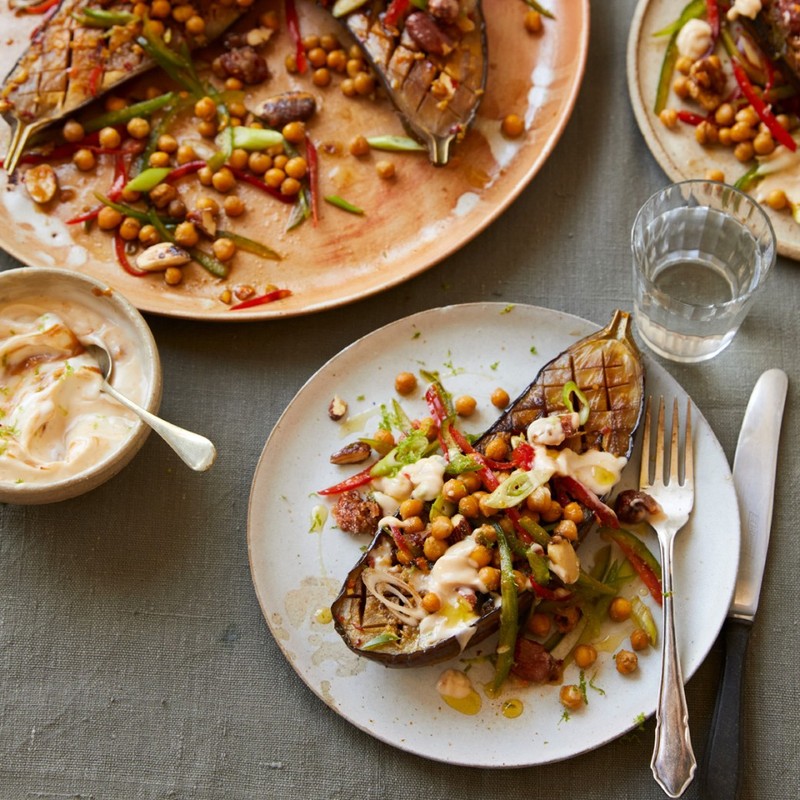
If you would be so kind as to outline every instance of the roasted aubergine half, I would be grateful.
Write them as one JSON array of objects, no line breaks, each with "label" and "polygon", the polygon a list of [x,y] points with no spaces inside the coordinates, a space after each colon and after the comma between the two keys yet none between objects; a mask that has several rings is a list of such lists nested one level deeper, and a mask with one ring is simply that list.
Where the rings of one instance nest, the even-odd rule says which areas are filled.
[{"label": "roasted aubergine half", "polygon": [[[433,430],[418,427],[366,473],[369,481],[355,498],[354,481],[333,487],[340,496],[333,514],[343,529],[357,519],[362,526],[371,514],[378,531],[367,550],[348,575],[332,607],[335,628],[351,651],[390,667],[428,666],[457,656],[466,648],[501,630],[501,650],[513,652],[514,642],[502,641],[510,626],[516,632],[517,617],[539,600],[559,601],[575,594],[576,586],[589,593],[600,588],[580,565],[576,547],[595,519],[605,526],[619,527],[614,513],[603,500],[617,482],[629,456],[643,405],[644,373],[639,352],[631,337],[629,314],[617,310],[607,327],[579,341],[550,361],[489,430],[472,443],[454,425],[455,415],[443,387],[435,380],[426,392]],[[385,469],[390,464],[404,465],[394,472]]]},{"label": "roasted aubergine half", "polygon": [[486,30],[479,0],[429,0],[422,4],[406,0],[337,0],[332,4],[321,2],[352,34],[382,83],[409,134],[427,147],[430,159],[435,165],[445,165],[450,157],[452,144],[462,139],[473,121],[485,89],[488,69]]}]

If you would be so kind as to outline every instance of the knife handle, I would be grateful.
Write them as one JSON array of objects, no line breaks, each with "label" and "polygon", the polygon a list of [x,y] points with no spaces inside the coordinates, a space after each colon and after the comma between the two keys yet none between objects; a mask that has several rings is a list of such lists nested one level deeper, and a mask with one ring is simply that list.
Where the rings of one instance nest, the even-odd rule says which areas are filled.
[{"label": "knife handle", "polygon": [[705,800],[737,800],[740,781],[741,705],[743,690],[744,662],[752,623],[746,620],[728,619],[724,627],[725,654],[722,680],[718,690],[715,708],[701,770],[701,797]]}]

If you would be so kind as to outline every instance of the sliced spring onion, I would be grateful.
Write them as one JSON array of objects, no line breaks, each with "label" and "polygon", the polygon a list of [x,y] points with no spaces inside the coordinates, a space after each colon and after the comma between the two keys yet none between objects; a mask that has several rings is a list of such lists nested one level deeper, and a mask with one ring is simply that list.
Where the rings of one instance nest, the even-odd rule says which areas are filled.
[{"label": "sliced spring onion", "polygon": [[331,10],[332,15],[336,18],[344,16],[359,8],[365,4],[366,0],[336,0]]},{"label": "sliced spring onion", "polygon": [[386,644],[398,641],[399,637],[397,634],[389,632],[384,632],[377,635],[361,646],[361,650],[371,650],[376,649]]},{"label": "sliced spring onion", "polygon": [[322,198],[328,203],[352,214],[359,215],[364,215],[365,211],[361,208],[352,204],[338,195],[329,195]]},{"label": "sliced spring onion", "polygon": [[250,151],[259,150],[263,150],[283,143],[283,135],[278,131],[270,129],[258,129],[241,126],[236,126],[229,129],[231,133],[231,144],[234,149],[242,149]]},{"label": "sliced spring onion", "polygon": [[172,168],[164,167],[153,167],[144,170],[126,184],[124,191],[131,192],[149,192],[159,184],[172,172]]},{"label": "sliced spring onion", "polygon": [[631,608],[632,616],[637,625],[645,631],[652,646],[656,646],[658,635],[657,627],[652,612],[637,595],[631,600]]},{"label": "sliced spring onion", "polygon": [[579,405],[577,412],[579,416],[579,425],[585,425],[588,419],[590,411],[590,407],[588,399],[585,394],[577,385],[574,381],[568,381],[564,386],[562,392],[562,399],[565,406],[569,411],[574,413],[575,409],[572,400],[572,394],[577,398]]},{"label": "sliced spring onion", "polygon": [[368,145],[373,149],[398,152],[427,152],[425,147],[409,137],[389,135],[383,135],[367,138]]}]

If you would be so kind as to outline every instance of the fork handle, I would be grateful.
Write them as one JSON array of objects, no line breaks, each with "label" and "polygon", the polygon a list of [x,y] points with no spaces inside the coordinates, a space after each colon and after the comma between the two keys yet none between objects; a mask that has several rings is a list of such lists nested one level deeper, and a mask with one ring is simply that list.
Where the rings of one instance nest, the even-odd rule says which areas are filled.
[{"label": "fork handle", "polygon": [[751,621],[739,619],[729,619],[724,626],[725,660],[722,681],[718,690],[713,719],[701,770],[701,797],[705,800],[715,800],[722,797],[734,800],[739,797],[740,771],[741,715],[744,663],[751,627]]},{"label": "fork handle", "polygon": [[655,743],[651,764],[651,768],[656,781],[670,798],[680,797],[692,781],[697,763],[692,747],[688,719],[688,712],[675,634],[672,595],[672,537],[670,541],[661,544],[663,595],[663,616],[664,642],[662,652],[662,677],[656,711]]}]

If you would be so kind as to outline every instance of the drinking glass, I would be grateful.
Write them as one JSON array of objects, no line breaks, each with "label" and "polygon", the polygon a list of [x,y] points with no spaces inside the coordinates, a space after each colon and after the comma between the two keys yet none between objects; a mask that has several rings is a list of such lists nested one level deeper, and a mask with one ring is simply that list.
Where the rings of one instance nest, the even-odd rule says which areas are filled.
[{"label": "drinking glass", "polygon": [[652,195],[638,212],[632,231],[634,294],[634,317],[640,336],[651,349],[663,357],[680,362],[697,362],[713,358],[730,343],[771,271],[776,259],[775,235],[768,216],[756,201],[733,187],[720,182],[695,180],[670,185]]}]

